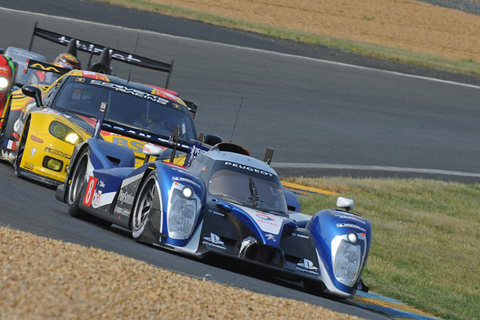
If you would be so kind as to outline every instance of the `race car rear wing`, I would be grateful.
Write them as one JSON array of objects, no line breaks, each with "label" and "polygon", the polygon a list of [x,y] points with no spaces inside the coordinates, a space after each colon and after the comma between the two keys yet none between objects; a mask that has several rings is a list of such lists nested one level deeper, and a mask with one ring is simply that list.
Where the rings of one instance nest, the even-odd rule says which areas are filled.
[{"label": "race car rear wing", "polygon": [[[88,67],[90,67],[92,55],[100,55],[107,46],[97,44],[87,41],[73,38],[73,37],[65,35],[55,32],[40,28],[35,24],[34,29],[30,40],[29,49],[31,51],[35,36],[58,44],[63,46],[67,46],[71,40],[75,40],[77,49],[84,52],[90,53],[90,57]],[[169,63],[159,61],[123,51],[109,48],[110,55],[111,59],[127,63],[136,66],[149,69],[167,73],[167,78],[165,88],[168,88],[170,78],[173,68],[173,61]]]}]

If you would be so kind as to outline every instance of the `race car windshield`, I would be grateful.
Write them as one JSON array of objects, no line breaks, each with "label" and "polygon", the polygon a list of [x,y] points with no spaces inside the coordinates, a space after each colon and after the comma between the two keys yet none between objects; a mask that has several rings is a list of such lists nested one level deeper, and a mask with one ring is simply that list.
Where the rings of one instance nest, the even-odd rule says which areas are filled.
[{"label": "race car windshield", "polygon": [[215,172],[210,178],[208,184],[208,191],[211,195],[234,203],[264,211],[286,216],[287,212],[286,200],[278,177],[265,176],[259,175],[252,176],[246,173],[241,172],[228,169],[222,169]]},{"label": "race car windshield", "polygon": [[131,88],[99,80],[80,77],[70,77],[64,84],[53,102],[53,108],[65,112],[70,112],[92,117],[96,117],[99,112],[100,103],[104,101],[108,103],[108,107],[105,119],[119,124],[144,130],[157,135],[170,136],[176,127],[179,126],[180,139],[187,141],[196,138],[196,134],[192,118],[186,108],[170,100],[145,92]]}]

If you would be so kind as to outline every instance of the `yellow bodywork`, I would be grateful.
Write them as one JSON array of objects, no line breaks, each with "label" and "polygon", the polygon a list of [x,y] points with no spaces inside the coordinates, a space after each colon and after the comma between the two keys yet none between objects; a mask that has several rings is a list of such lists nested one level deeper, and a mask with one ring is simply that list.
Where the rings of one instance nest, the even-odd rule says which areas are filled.
[{"label": "yellow bodywork", "polygon": [[[35,107],[34,98],[24,96],[20,90],[12,93],[11,110],[21,114],[19,119],[21,131],[19,142],[19,146],[24,143],[23,153],[19,164],[19,168],[40,176],[49,183],[53,181],[64,182],[75,145],[91,137],[90,133],[61,113],[49,108],[39,109]],[[139,167],[145,163],[145,155],[142,150],[146,142],[108,132],[102,131],[101,135],[104,140],[131,149],[135,155],[135,166]],[[71,139],[71,134],[68,142],[53,135],[51,127],[54,122],[62,124],[73,131],[78,137]],[[175,158],[174,163],[182,166],[185,161],[185,154],[180,154]],[[48,92],[49,86],[39,86],[44,97]],[[96,119],[82,117],[94,127]],[[69,75],[82,75],[82,71],[71,71]],[[185,104],[179,97],[177,103]],[[149,161],[156,160],[150,156]],[[52,89],[56,82],[51,85]]]},{"label": "yellow bodywork", "polygon": [[[81,127],[65,118],[50,111],[35,111],[30,114],[30,124],[28,127],[28,132],[23,132],[22,136],[27,133],[23,155],[20,163],[19,168],[26,170],[43,177],[61,182],[65,180],[66,175],[75,144],[67,142],[53,136],[49,131],[50,126],[54,121],[62,123],[75,131],[80,138],[77,143],[84,141],[91,137],[89,133]],[[104,140],[131,149],[135,154],[135,166],[139,167],[145,162],[145,155],[142,151],[145,142],[127,137],[107,132],[102,132],[102,136]],[[175,158],[174,163],[183,165],[185,159],[185,155],[181,155]],[[154,160],[153,158],[148,160]]]}]

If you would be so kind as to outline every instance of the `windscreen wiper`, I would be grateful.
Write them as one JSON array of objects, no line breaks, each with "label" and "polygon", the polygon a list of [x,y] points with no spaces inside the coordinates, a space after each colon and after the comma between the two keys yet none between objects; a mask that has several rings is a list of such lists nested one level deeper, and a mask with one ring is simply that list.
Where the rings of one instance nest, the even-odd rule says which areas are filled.
[{"label": "windscreen wiper", "polygon": [[259,200],[259,198],[257,190],[253,181],[253,179],[251,176],[249,179],[249,186],[251,197],[253,209],[254,207],[255,209]]}]

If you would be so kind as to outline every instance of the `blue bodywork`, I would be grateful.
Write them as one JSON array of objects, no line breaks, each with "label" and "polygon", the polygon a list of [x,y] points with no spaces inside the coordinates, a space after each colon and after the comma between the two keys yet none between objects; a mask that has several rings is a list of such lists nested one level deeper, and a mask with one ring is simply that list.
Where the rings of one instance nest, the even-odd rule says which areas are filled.
[{"label": "blue bodywork", "polygon": [[[77,204],[79,210],[131,230],[133,237],[137,240],[194,256],[213,254],[226,256],[260,266],[286,278],[302,281],[316,292],[322,292],[344,298],[354,295],[368,256],[371,238],[371,227],[368,221],[356,214],[339,209],[329,209],[320,211],[312,217],[298,212],[301,206],[292,192],[275,193],[274,187],[281,182],[274,170],[266,164],[245,154],[239,154],[228,144],[220,144],[213,148],[198,142],[177,142],[159,137],[149,137],[149,141],[185,154],[185,167],[162,161],[149,162],[138,168],[134,168],[134,155],[131,150],[94,138],[90,139],[76,147],[65,183],[57,189],[57,198],[75,209],[75,204],[69,198],[75,177],[74,173],[83,155],[88,154],[88,164]],[[244,191],[233,182],[233,187],[246,192],[248,201],[241,203],[221,193],[213,193],[211,183],[219,172],[244,177],[245,185],[251,189]],[[271,211],[259,195],[272,193],[271,200],[285,210]],[[232,184],[221,187],[220,191],[229,189]]]}]

